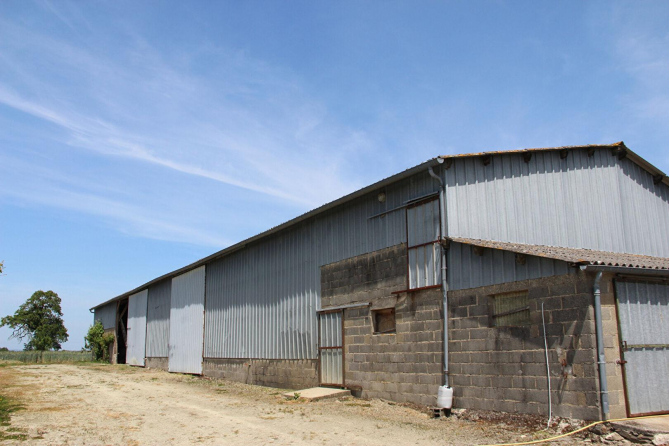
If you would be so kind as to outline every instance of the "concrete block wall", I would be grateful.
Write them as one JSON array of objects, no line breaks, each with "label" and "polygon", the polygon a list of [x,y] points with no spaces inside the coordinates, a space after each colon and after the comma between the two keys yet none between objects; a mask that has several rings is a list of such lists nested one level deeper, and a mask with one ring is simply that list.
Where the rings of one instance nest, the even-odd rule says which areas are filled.
[{"label": "concrete block wall", "polygon": [[151,357],[149,358],[145,358],[145,367],[147,368],[158,369],[168,371],[168,357]]},{"label": "concrete block wall", "polygon": [[388,248],[347,259],[321,267],[321,303],[323,308],[354,303],[368,302],[378,299],[392,296],[392,292],[407,289],[407,252],[405,243]]},{"label": "concrete block wall", "polygon": [[[541,307],[544,303],[552,395],[552,415],[582,419],[600,419],[600,411],[595,330],[592,289],[593,281],[592,274],[578,273],[449,292],[450,368],[451,384],[454,388],[455,406],[465,408],[540,414],[548,414],[548,388]],[[530,325],[515,327],[492,327],[491,316],[492,294],[527,290],[530,309]]]},{"label": "concrete block wall", "polygon": [[[426,405],[435,405],[438,386],[441,385],[443,355],[442,340],[441,290],[437,289],[397,294],[407,288],[407,251],[405,243],[348,259],[321,267],[322,308],[357,303],[370,303],[370,307],[346,309],[344,313],[344,342],[345,386],[361,389],[361,396],[365,398],[377,398]],[[394,307],[396,320],[396,332],[387,334],[373,334],[372,310]]]},{"label": "concrete block wall", "polygon": [[394,306],[396,313],[396,334],[373,334],[371,308],[347,309],[344,314],[345,376],[346,385],[350,387],[361,387],[363,398],[379,398],[401,402],[408,402],[429,406],[435,405],[438,387],[442,384],[443,345],[442,340],[441,290],[437,289],[403,294],[398,297]]},{"label": "concrete block wall", "polygon": [[203,375],[211,377],[264,386],[291,389],[303,389],[318,386],[318,360],[312,360],[238,359],[223,359],[205,358],[203,365]]}]

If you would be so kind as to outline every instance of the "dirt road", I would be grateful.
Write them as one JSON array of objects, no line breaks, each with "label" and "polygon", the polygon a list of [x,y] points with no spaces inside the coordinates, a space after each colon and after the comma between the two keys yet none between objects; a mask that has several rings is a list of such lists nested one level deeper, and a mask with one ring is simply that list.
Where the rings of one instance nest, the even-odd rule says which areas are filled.
[{"label": "dirt road", "polygon": [[27,434],[27,441],[9,440],[7,444],[107,445],[256,444],[304,445],[309,444],[350,445],[474,445],[551,436],[545,432],[536,434],[496,423],[451,418],[431,419],[426,413],[379,400],[370,401],[351,398],[313,402],[286,400],[280,390],[225,381],[213,380],[125,366],[97,365],[26,365],[0,368],[0,393],[20,400],[26,409],[13,414],[11,427]]}]

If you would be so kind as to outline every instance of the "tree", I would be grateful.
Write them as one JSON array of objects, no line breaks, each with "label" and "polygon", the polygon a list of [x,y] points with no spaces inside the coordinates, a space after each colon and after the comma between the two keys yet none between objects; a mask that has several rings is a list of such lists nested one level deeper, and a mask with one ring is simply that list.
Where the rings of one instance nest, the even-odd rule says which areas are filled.
[{"label": "tree", "polygon": [[28,342],[24,346],[24,350],[60,350],[62,342],[68,341],[68,334],[62,319],[61,300],[57,294],[50,290],[45,292],[39,289],[27,301],[20,306],[13,316],[9,315],[0,319],[0,327],[7,326],[14,330],[10,338],[17,338],[21,340],[28,338]]},{"label": "tree", "polygon": [[85,338],[85,349],[93,352],[95,360],[109,360],[109,347],[114,341],[114,335],[110,333],[105,334],[103,325],[100,321],[96,321],[89,329],[86,337]]}]

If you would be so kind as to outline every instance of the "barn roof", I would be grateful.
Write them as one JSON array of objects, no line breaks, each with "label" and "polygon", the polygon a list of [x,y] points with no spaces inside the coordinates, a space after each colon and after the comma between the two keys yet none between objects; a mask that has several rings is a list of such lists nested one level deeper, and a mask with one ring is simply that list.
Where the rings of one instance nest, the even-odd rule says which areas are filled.
[{"label": "barn roof", "polygon": [[484,248],[497,249],[522,254],[559,260],[579,265],[605,266],[654,270],[669,270],[669,259],[643,255],[599,251],[587,249],[525,244],[455,237],[449,237],[450,241]]},{"label": "barn roof", "polygon": [[305,213],[288,221],[219,251],[211,255],[176,270],[163,275],[131,290],[92,307],[90,311],[138,292],[158,282],[184,273],[215,260],[226,256],[244,248],[251,243],[269,236],[329,210],[367,194],[378,191],[391,184],[441,164],[446,163],[453,159],[460,158],[525,153],[531,154],[535,152],[546,151],[576,150],[580,149],[593,150],[609,149],[615,155],[621,158],[628,158],[652,174],[658,180],[668,185],[668,176],[660,170],[627,148],[622,141],[607,145],[587,145],[524,149],[482,152],[465,154],[445,155],[430,159],[423,163],[391,176]]}]

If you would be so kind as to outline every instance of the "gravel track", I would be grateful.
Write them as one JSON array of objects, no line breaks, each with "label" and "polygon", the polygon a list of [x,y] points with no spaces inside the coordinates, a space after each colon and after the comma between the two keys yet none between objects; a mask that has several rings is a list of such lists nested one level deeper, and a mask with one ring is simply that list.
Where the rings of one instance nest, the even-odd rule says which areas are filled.
[{"label": "gravel track", "polygon": [[[311,402],[287,400],[281,397],[282,390],[219,380],[212,380],[154,370],[126,366],[53,364],[10,366],[0,367],[0,393],[19,400],[26,409],[13,414],[11,427],[27,434],[27,441],[9,440],[5,444],[72,445],[171,445],[191,444],[214,445],[224,444],[335,445],[477,445],[551,437],[554,433],[542,431],[540,426],[524,424],[508,425],[499,420],[446,418],[432,419],[425,412],[380,400],[364,400],[352,398]],[[574,444],[582,439],[573,439],[561,444]]]}]

